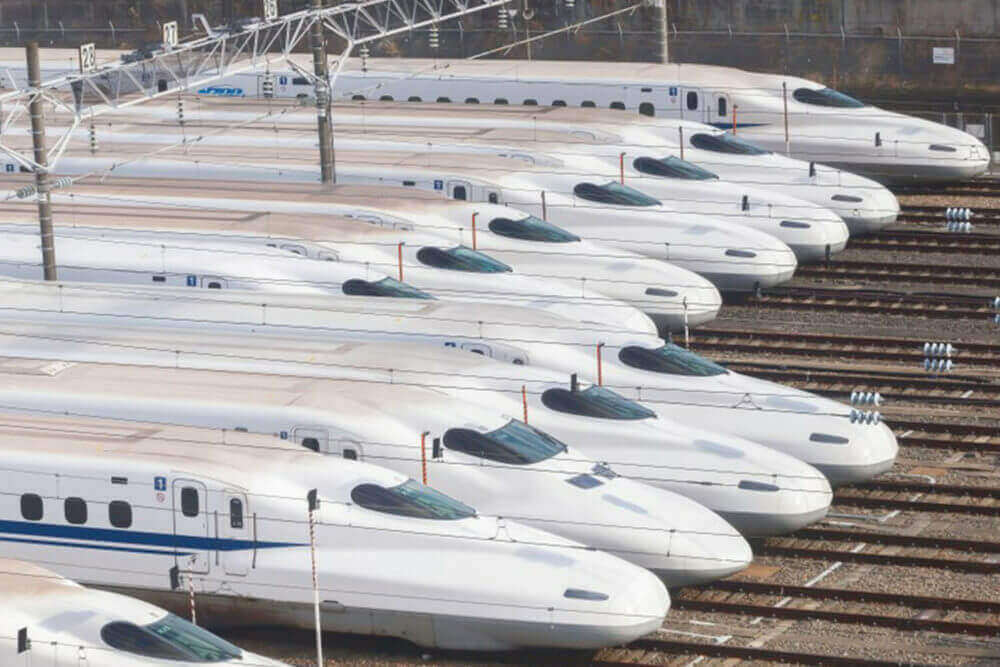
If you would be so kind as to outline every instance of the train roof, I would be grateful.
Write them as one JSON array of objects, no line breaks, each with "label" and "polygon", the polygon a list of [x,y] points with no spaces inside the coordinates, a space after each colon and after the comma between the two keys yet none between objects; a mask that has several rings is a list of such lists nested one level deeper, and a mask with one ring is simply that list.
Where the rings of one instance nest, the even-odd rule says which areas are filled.
[{"label": "train roof", "polygon": [[85,589],[77,583],[39,565],[21,560],[0,558],[0,588],[5,599],[15,597],[33,598],[37,596],[80,591]]}]

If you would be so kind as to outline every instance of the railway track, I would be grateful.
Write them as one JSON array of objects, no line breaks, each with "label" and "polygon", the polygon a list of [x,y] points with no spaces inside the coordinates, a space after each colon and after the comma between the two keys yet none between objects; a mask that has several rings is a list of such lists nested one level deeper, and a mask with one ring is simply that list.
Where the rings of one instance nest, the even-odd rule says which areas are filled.
[{"label": "railway track", "polygon": [[979,179],[951,185],[944,185],[940,184],[932,185],[897,185],[890,188],[896,195],[925,195],[948,196],[1000,196],[1000,180],[994,179]]},{"label": "railway track", "polygon": [[[925,224],[945,225],[947,221],[945,214],[946,207],[918,205],[902,205],[900,213],[897,219],[897,223],[908,224]],[[1000,226],[1000,209],[983,209],[973,209],[973,216],[970,222],[975,226],[982,226],[993,227]]]},{"label": "railway track", "polygon": [[887,229],[870,236],[852,237],[848,244],[848,248],[897,252],[902,251],[918,253],[976,254],[992,254],[1000,250],[1000,235],[977,233],[959,233],[903,229]]},{"label": "railway track", "polygon": [[1000,269],[951,265],[935,265],[907,263],[843,260],[822,264],[800,265],[796,271],[796,277],[829,280],[856,280],[901,283],[942,284],[983,288],[993,288],[1000,287]]},{"label": "railway track", "polygon": [[[826,359],[832,356],[845,359],[922,363],[924,341],[918,339],[864,336],[851,336],[795,332],[756,331],[728,330],[702,326],[692,333],[692,344],[698,351],[714,354],[730,352],[755,354],[766,353],[790,356],[820,357]],[[958,343],[955,358],[963,366],[1000,364],[1000,345],[984,343]]]},{"label": "railway track", "polygon": [[[650,662],[645,660],[656,660],[656,654],[689,655],[793,664],[806,665],[820,665],[834,667],[898,667],[899,661],[885,661],[848,657],[837,655],[827,655],[760,648],[736,646],[718,643],[713,644],[652,639],[643,639],[632,643],[620,649],[605,650],[601,653],[608,656],[592,663],[604,667],[660,667],[663,661]],[[916,663],[906,663],[914,667],[923,667]]]},{"label": "railway track", "polygon": [[748,305],[779,310],[804,310],[834,312],[910,316],[938,319],[991,319],[994,312],[990,298],[964,294],[913,292],[871,289],[786,286],[766,288],[748,299]]},{"label": "railway track", "polygon": [[[817,547],[815,541],[793,535],[786,538],[773,538],[761,544],[755,544],[753,548],[756,556],[771,556],[789,558],[819,560],[829,562],[857,563],[880,566],[917,567],[974,574],[995,575],[1000,573],[1000,563],[980,560],[932,555],[924,555],[924,549],[916,553],[885,553],[844,548]],[[879,548],[895,549],[895,547],[876,546]],[[934,549],[933,553],[940,553],[941,549]]]},{"label": "railway track", "polygon": [[891,424],[896,433],[899,444],[904,447],[919,447],[967,452],[1000,453],[1000,427],[994,426],[950,423],[946,422],[923,422],[902,420],[893,418]]},{"label": "railway track", "polygon": [[955,496],[942,492],[927,492],[927,495],[945,496],[950,500],[943,502],[923,499],[919,500],[874,494],[863,494],[853,489],[840,489],[834,495],[833,504],[873,509],[900,510],[898,511],[944,513],[954,515],[1000,516],[1000,505],[996,504],[993,497],[968,496],[964,498],[965,502],[954,502]]},{"label": "railway track", "polygon": [[912,548],[960,551],[969,553],[992,554],[1000,553],[1000,542],[931,536],[876,532],[868,530],[851,530],[824,528],[804,528],[793,533],[796,540],[809,540],[821,542],[844,542]]}]

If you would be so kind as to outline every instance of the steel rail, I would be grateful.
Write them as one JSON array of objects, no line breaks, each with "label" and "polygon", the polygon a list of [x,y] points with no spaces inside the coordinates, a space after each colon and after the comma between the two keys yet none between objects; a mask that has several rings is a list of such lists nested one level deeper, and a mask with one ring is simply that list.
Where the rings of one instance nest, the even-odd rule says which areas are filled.
[{"label": "steel rail", "polygon": [[780,556],[836,562],[846,562],[887,566],[920,567],[978,574],[1000,574],[1000,563],[899,555],[876,554],[843,550],[799,548],[765,544],[754,547],[755,554],[759,556]]},{"label": "steel rail", "polygon": [[823,541],[848,542],[919,548],[944,549],[959,551],[986,553],[1000,553],[1000,542],[972,540],[931,536],[879,533],[868,531],[860,531],[823,528],[804,528],[792,534],[791,538]]},{"label": "steel rail", "polygon": [[967,318],[985,319],[992,316],[993,312],[989,298],[964,294],[916,293],[873,289],[835,288],[796,286],[782,286],[763,289],[759,295],[751,296],[746,303],[751,306],[766,307],[775,309],[820,310],[905,315],[950,319]]},{"label": "steel rail", "polygon": [[1000,516],[1000,505],[994,506],[984,506],[980,505],[907,500],[850,495],[840,491],[834,494],[833,504],[867,508],[888,509],[907,511],[926,512],[986,516]]},{"label": "steel rail", "polygon": [[941,284],[977,287],[1000,287],[1000,269],[951,265],[931,265],[921,264],[846,260],[823,264],[801,265],[796,269],[796,276],[802,278],[878,281],[899,283],[916,282],[927,284]]}]

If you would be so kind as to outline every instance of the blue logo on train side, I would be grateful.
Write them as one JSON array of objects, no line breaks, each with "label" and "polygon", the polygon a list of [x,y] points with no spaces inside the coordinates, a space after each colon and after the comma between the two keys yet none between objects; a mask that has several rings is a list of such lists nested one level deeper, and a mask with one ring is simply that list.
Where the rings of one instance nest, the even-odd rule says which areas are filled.
[{"label": "blue logo on train side", "polygon": [[197,94],[202,95],[208,95],[234,97],[243,96],[245,91],[241,88],[226,86],[208,86],[197,91]]}]

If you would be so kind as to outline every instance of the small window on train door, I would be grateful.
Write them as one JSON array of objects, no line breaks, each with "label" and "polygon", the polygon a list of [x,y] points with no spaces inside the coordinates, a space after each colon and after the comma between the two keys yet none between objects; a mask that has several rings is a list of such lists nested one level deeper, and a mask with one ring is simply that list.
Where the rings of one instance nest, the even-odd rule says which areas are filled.
[{"label": "small window on train door", "polygon": [[187,517],[196,517],[199,513],[199,495],[197,490],[193,487],[183,487],[181,491],[181,506],[182,514]]},{"label": "small window on train door", "polygon": [[452,195],[453,199],[460,200],[467,200],[467,191],[465,185],[455,185],[452,191]]},{"label": "small window on train door", "polygon": [[610,104],[610,108],[612,109],[621,110],[625,110],[626,108],[624,102],[619,101],[615,101]]},{"label": "small window on train door", "polygon": [[357,450],[353,448],[344,448],[342,451],[342,458],[350,460],[358,460]]},{"label": "small window on train door", "polygon": [[87,507],[86,503],[82,498],[76,497],[70,497],[65,499],[64,504],[64,513],[67,522],[71,524],[84,524],[87,520]]},{"label": "small window on train door", "polygon": [[21,514],[23,518],[30,521],[40,521],[43,517],[43,502],[41,496],[31,493],[21,494],[20,503]]},{"label": "small window on train door", "polygon": [[499,194],[496,192],[488,192],[488,202],[492,204],[499,204]]},{"label": "small window on train door", "polygon": [[650,117],[655,116],[655,108],[652,102],[644,102],[640,104],[638,110],[641,115],[650,116]]},{"label": "small window on train door", "polygon": [[726,97],[719,97],[717,103],[718,107],[717,111],[719,117],[726,117],[728,113],[728,103]]},{"label": "small window on train door", "polygon": [[315,452],[319,452],[320,448],[318,439],[314,437],[306,437],[302,439],[301,445],[305,448],[309,449]]},{"label": "small window on train door", "polygon": [[688,110],[697,110],[699,101],[698,100],[698,93],[695,91],[688,91],[686,97],[686,105]]},{"label": "small window on train door", "polygon": [[229,502],[230,524],[232,528],[241,529],[244,527],[244,520],[243,503],[241,499],[237,498],[231,498]]}]

